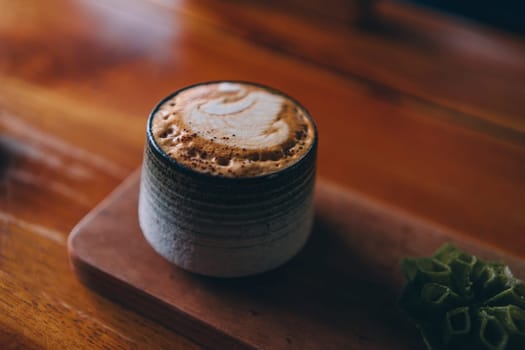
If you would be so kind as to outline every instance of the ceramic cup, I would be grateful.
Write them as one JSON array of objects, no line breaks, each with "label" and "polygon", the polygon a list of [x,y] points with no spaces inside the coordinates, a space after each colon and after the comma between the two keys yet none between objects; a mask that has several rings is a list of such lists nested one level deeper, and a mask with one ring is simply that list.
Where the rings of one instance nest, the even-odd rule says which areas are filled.
[{"label": "ceramic cup", "polygon": [[181,92],[193,87],[188,87],[174,93],[158,103],[150,115],[147,124],[147,138],[143,162],[138,211],[140,226],[146,239],[156,252],[183,269],[199,274],[220,277],[238,277],[261,273],[275,268],[285,263],[300,251],[309,237],[313,219],[313,196],[316,168],[317,132],[309,114],[298,102],[275,90],[264,87],[270,91],[281,94],[301,108],[312,122],[314,130],[314,139],[310,147],[298,161],[269,174],[240,177],[229,177],[203,173],[176,161],[161,148],[155,138],[152,129],[153,120],[160,106]]}]

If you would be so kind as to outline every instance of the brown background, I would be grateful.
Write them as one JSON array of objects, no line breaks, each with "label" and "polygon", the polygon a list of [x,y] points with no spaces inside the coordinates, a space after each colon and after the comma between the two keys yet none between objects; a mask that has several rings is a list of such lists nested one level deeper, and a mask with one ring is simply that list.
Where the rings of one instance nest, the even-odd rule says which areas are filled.
[{"label": "brown background", "polygon": [[430,221],[501,248],[509,254],[525,256],[525,45],[522,39],[453,18],[386,1],[377,3],[375,18],[362,21],[356,3],[339,0],[267,2],[194,0],[190,1],[142,0],[82,1],[0,1],[0,303],[0,349],[13,348],[199,348],[190,341],[87,290],[77,281],[68,264],[65,242],[72,227],[141,163],[146,114],[161,97],[186,84],[215,79],[244,79],[271,85],[301,100],[316,119],[320,132],[319,175],[326,179]]}]

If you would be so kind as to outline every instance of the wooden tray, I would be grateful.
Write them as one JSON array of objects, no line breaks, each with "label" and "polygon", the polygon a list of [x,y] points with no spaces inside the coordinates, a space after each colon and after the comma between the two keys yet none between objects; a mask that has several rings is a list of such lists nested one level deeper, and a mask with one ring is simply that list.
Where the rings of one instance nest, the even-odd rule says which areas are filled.
[{"label": "wooden tray", "polygon": [[137,200],[139,177],[138,171],[78,224],[69,238],[69,252],[72,265],[80,280],[91,288],[108,297],[156,320],[207,347],[223,349],[246,348],[269,349],[353,349],[366,350],[379,349],[425,349],[415,329],[398,309],[396,303],[402,284],[399,263],[401,256],[429,254],[444,241],[452,240],[470,252],[489,258],[503,257],[520,277],[525,276],[525,262],[497,252],[476,242],[468,242],[431,224],[322,181],[318,182],[316,197],[316,223],[311,239],[303,251],[284,267],[260,276],[236,279],[214,279],[188,273],[172,265],[154,252],[143,238],[137,222]]}]

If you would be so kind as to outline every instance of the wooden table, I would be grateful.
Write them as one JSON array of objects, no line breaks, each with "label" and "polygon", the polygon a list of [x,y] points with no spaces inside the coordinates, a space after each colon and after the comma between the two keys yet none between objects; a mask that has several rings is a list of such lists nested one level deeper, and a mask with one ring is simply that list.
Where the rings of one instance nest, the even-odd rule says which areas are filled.
[{"label": "wooden table", "polygon": [[199,81],[219,79],[245,79],[276,86],[302,101],[316,118],[320,132],[319,176],[458,232],[482,240],[510,255],[525,256],[525,43],[521,38],[441,15],[387,1],[377,3],[373,16],[357,16],[358,3],[339,0],[311,1],[170,1],[160,0],[66,1],[1,1],[0,6],[0,349],[200,348],[189,340],[84,288],[69,268],[65,243],[72,226],[141,163],[146,115],[159,98],[182,86]]}]

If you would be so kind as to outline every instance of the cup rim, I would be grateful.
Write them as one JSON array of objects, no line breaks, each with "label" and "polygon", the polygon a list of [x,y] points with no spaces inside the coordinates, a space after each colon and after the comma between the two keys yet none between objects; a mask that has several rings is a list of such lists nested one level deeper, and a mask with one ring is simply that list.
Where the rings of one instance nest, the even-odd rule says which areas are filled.
[{"label": "cup rim", "polygon": [[[299,101],[285,93],[275,88],[270,87],[266,85],[242,80],[211,80],[192,84],[179,89],[169,94],[158,102],[150,113],[147,122],[146,130],[147,132],[147,142],[152,148],[155,154],[164,162],[178,170],[184,173],[210,180],[229,182],[239,182],[258,181],[271,179],[285,175],[293,171],[300,166],[303,160],[310,155],[317,152],[318,140],[318,130],[315,121],[308,110]],[[160,107],[167,101],[184,91],[199,86],[218,83],[229,83],[249,85],[265,89],[269,91],[289,99],[303,110],[305,114],[312,124],[314,131],[314,139],[309,149],[295,162],[286,168],[270,173],[255,176],[237,177],[232,177],[221,175],[205,173],[195,170],[183,164],[178,162],[169,156],[156,142],[152,130],[152,125],[154,117]]]}]

